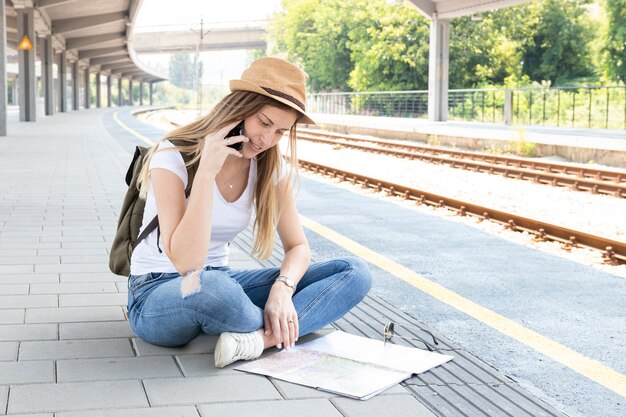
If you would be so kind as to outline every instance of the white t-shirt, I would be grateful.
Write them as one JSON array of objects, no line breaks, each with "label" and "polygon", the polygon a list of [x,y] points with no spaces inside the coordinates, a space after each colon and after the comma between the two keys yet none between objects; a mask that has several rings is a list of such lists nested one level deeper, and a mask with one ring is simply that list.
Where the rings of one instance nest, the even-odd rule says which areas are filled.
[{"label": "white t-shirt", "polygon": [[[229,203],[224,198],[215,184],[212,213],[213,218],[212,222],[211,239],[204,266],[224,266],[228,265],[229,242],[248,226],[253,210],[253,200],[254,184],[256,177],[256,159],[251,159],[247,185],[242,195],[235,202]],[[142,241],[134,249],[131,259],[131,275],[141,275],[151,272],[177,272],[174,266],[164,252],[159,252],[157,245],[157,228]],[[187,171],[182,155],[175,149],[156,152],[152,156],[149,169],[161,168],[169,170],[181,178],[186,189],[188,181]],[[157,214],[155,198],[150,183],[140,233],[143,229]],[[162,141],[158,149],[173,148],[173,144],[168,141]],[[163,245],[161,240],[158,245],[163,251]]]}]

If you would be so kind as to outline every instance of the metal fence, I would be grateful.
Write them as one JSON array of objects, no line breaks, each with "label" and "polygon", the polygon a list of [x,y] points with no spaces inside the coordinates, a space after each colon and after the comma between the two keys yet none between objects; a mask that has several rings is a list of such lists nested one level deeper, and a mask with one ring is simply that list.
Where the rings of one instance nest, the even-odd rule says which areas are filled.
[{"label": "metal fence", "polygon": [[[473,121],[489,123],[519,124],[587,128],[626,129],[626,86],[608,86],[600,87],[586,86],[581,87],[527,88],[503,89],[470,89],[448,90],[448,120],[461,121]],[[308,108],[314,112],[338,114],[416,118],[426,119],[428,115],[428,92],[424,90],[410,91],[312,94],[308,101]]]}]

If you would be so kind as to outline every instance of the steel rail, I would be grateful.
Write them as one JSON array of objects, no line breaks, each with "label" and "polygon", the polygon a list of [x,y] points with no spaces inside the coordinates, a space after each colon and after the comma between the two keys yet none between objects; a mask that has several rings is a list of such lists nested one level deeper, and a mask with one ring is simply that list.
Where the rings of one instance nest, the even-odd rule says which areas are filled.
[{"label": "steel rail", "polygon": [[626,263],[626,243],[536,220],[440,195],[429,192],[358,174],[300,159],[299,163],[303,168],[313,172],[331,176],[353,184],[386,192],[390,195],[402,197],[406,199],[415,201],[419,204],[446,208],[454,210],[461,216],[469,215],[503,224],[509,229],[515,231],[525,231],[534,235],[534,240],[545,241],[554,241],[562,243],[565,250],[573,247],[582,246],[602,251],[604,262],[612,264],[621,264]]},{"label": "steel rail", "polygon": [[486,163],[473,160],[465,160],[430,154],[425,154],[352,143],[343,144],[335,141],[312,136],[299,134],[298,138],[320,143],[343,146],[367,152],[390,155],[410,159],[417,159],[432,163],[436,163],[470,171],[501,175],[507,178],[514,178],[554,186],[568,187],[573,190],[590,192],[595,194],[600,193],[626,199],[626,185],[605,182],[593,179],[579,178],[560,174],[548,173],[541,171]]},{"label": "steel rail", "polygon": [[[626,182],[626,171],[590,168],[535,160],[528,158],[492,155],[478,152],[465,151],[403,143],[363,138],[357,138],[331,132],[322,132],[310,129],[298,129],[299,135],[304,134],[303,138],[308,137],[322,137],[349,142],[364,142],[392,149],[401,149],[413,152],[434,155],[447,155],[453,158],[480,161],[516,168],[522,168],[550,173],[557,173],[602,181],[609,181],[617,184]],[[344,145],[344,143],[335,141],[336,145]]]}]

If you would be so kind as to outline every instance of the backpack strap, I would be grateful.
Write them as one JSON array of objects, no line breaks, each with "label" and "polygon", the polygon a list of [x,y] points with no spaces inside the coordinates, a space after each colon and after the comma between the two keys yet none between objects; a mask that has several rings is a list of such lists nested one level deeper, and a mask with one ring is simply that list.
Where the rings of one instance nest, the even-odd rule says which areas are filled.
[{"label": "backpack strap", "polygon": [[[158,236],[157,237],[157,248],[160,254],[162,250],[159,245],[160,235],[160,231],[158,219],[158,216],[155,216],[138,236],[133,246],[133,249],[154,230],[157,229]],[[185,198],[189,197],[198,166],[198,162],[187,166],[188,182],[185,192]],[[189,142],[181,139],[169,140],[176,146],[182,146],[195,144],[193,142]],[[191,153],[180,152],[186,165],[193,157]],[[136,154],[134,158],[138,158]]]}]

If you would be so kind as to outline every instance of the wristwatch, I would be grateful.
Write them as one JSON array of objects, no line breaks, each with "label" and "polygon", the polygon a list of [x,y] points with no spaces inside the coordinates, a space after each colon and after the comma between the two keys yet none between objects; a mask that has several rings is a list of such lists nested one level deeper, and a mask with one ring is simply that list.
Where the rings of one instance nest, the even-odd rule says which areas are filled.
[{"label": "wristwatch", "polygon": [[295,291],[296,284],[294,280],[284,275],[280,275],[276,280],[276,282],[281,282],[287,286],[288,287]]}]

